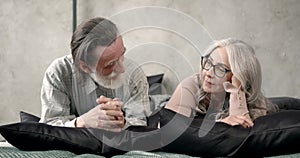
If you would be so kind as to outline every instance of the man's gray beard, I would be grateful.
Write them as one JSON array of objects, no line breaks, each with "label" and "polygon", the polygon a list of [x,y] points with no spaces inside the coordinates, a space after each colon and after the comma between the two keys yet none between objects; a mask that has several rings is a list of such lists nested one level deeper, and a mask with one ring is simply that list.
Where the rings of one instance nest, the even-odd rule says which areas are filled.
[{"label": "man's gray beard", "polygon": [[105,76],[98,75],[95,73],[91,73],[90,75],[92,79],[94,79],[95,82],[101,86],[108,89],[116,89],[122,86],[124,81],[124,75],[123,73],[119,74],[118,75],[116,79],[111,79],[114,75],[115,77],[115,73],[114,72],[108,76],[103,77]]}]

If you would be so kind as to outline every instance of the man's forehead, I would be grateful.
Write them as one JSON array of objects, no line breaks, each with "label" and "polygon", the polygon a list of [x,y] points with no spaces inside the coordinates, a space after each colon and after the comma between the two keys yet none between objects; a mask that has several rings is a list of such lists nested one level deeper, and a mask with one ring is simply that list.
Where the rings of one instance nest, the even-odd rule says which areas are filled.
[{"label": "man's forehead", "polygon": [[99,45],[94,49],[98,52],[96,53],[101,53],[109,51],[113,51],[112,52],[116,51],[118,47],[124,47],[123,44],[122,38],[118,38],[120,37],[116,38],[109,46],[101,46]]},{"label": "man's forehead", "polygon": [[103,57],[110,56],[112,55],[110,54],[113,54],[118,53],[118,52],[123,50],[124,48],[123,42],[121,36],[118,36],[116,39],[111,45],[103,47],[104,46],[100,46],[100,49],[102,49],[103,55]]}]

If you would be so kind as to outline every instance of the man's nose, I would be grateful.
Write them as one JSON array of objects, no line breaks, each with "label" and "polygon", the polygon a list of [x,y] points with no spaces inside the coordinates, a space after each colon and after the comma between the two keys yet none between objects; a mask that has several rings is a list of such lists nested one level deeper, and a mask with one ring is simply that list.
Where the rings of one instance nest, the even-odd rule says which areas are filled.
[{"label": "man's nose", "polygon": [[124,73],[125,72],[125,68],[123,62],[124,61],[119,60],[115,68],[115,72],[120,73]]}]

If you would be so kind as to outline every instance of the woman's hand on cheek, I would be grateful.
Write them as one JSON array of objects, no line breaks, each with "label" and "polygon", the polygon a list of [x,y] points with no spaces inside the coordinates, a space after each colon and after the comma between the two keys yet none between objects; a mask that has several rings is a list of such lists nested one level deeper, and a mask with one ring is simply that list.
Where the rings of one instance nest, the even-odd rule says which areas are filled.
[{"label": "woman's hand on cheek", "polygon": [[239,88],[241,84],[241,82],[233,75],[232,74],[231,80],[232,84],[236,87]]}]

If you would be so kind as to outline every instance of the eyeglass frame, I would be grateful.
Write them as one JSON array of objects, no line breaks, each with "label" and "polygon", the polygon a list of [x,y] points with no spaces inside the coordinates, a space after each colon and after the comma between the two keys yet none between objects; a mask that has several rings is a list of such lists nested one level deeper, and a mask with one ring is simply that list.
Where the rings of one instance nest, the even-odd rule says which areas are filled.
[{"label": "eyeglass frame", "polygon": [[120,59],[123,57],[126,51],[126,47],[124,47],[124,51],[123,51],[122,55],[115,60],[109,63],[104,66],[104,69],[108,69],[118,64]]},{"label": "eyeglass frame", "polygon": [[[215,65],[216,66],[220,66],[220,64],[213,64],[211,60],[209,60],[209,56],[201,56],[201,63],[202,69],[204,69],[208,71],[209,70],[213,67],[213,69],[214,75],[220,78],[222,78],[227,74],[225,73],[231,72],[231,70],[224,67],[225,71],[223,76],[218,76],[216,73]],[[207,69],[205,67],[203,61],[204,57],[205,58],[211,62],[211,66]],[[207,63],[206,61],[205,65]]]}]

